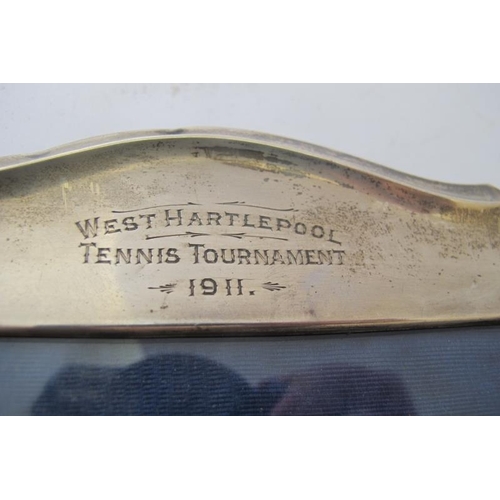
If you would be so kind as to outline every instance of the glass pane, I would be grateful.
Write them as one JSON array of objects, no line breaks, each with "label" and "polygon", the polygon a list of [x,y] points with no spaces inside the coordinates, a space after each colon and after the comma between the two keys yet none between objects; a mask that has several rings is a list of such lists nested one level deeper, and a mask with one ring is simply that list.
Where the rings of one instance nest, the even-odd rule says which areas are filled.
[{"label": "glass pane", "polygon": [[0,414],[9,414],[335,414],[500,414],[500,328],[477,328],[418,331],[378,334],[328,335],[289,337],[262,337],[194,339],[108,340],[75,339],[1,339],[0,344]]}]

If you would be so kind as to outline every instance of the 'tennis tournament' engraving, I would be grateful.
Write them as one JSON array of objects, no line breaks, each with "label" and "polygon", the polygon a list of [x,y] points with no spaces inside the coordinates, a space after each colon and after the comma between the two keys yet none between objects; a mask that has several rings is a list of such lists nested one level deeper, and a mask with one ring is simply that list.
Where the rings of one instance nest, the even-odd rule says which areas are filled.
[{"label": "'tennis tournament' engraving", "polygon": [[[121,211],[115,209],[113,218],[96,217],[74,222],[84,240],[79,245],[83,251],[83,264],[141,265],[148,264],[176,264],[187,261],[194,264],[273,265],[342,265],[345,253],[340,242],[335,238],[335,230],[319,224],[308,224],[293,217],[269,215],[270,212],[295,212],[295,209],[282,209],[249,205],[243,202],[218,203],[225,209],[217,211],[204,211],[199,204],[189,202],[184,204],[166,205]],[[141,231],[145,241],[185,237],[188,241],[184,249],[174,246],[153,246],[149,244],[142,247],[113,247],[99,244],[92,240],[120,233],[130,233]],[[298,236],[331,244],[333,248],[287,248],[286,242],[279,248],[250,248],[243,240],[273,240],[285,242]],[[206,243],[196,241],[210,236],[228,240],[228,246],[214,248]],[[259,209],[267,213],[249,213],[238,211],[231,207]],[[242,241],[237,246],[231,245],[230,240]]]},{"label": "'tennis tournament' engraving", "polygon": [[[127,210],[114,210],[112,218],[99,216],[74,222],[83,240],[80,244],[84,264],[131,265],[142,265],[185,264],[197,266],[214,264],[244,266],[237,269],[243,270],[247,266],[277,266],[342,265],[345,253],[335,235],[335,230],[319,224],[309,224],[294,217],[296,210],[265,207],[238,202],[216,203],[223,208],[219,210],[204,210],[202,205],[190,202],[182,204],[157,206]],[[184,279],[147,287],[166,296],[182,288],[187,297],[223,295],[236,297],[246,295],[255,295],[257,291],[278,292],[285,290],[287,286],[281,283],[242,275],[235,277],[209,276],[201,278],[191,278],[187,275]],[[127,245],[113,246],[106,244],[106,239],[112,234],[114,242],[132,234],[141,235],[144,245],[132,247]],[[177,241],[174,245],[156,245],[161,241]],[[304,247],[298,248],[297,242],[304,236]],[[321,242],[321,248],[314,248],[314,243]],[[220,241],[227,241],[228,245],[221,245]],[[217,246],[212,245],[217,237]],[[264,241],[269,241],[267,249]],[[260,242],[256,249],[255,242]]]}]

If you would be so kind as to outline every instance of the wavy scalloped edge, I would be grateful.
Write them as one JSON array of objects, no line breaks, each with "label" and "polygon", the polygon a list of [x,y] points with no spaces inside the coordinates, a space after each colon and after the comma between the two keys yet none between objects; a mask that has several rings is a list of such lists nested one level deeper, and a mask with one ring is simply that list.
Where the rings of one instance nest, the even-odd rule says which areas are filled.
[{"label": "wavy scalloped edge", "polygon": [[13,155],[0,158],[0,171],[44,162],[53,159],[93,150],[124,144],[154,140],[193,139],[215,139],[236,141],[276,148],[308,156],[312,158],[329,161],[345,167],[418,190],[445,198],[474,202],[479,202],[496,205],[500,204],[500,190],[489,184],[473,185],[452,184],[429,180],[408,174],[359,158],[327,148],[296,140],[264,133],[234,129],[191,127],[189,128],[156,130],[134,131],[98,136],[66,144],[35,153],[24,155]]}]

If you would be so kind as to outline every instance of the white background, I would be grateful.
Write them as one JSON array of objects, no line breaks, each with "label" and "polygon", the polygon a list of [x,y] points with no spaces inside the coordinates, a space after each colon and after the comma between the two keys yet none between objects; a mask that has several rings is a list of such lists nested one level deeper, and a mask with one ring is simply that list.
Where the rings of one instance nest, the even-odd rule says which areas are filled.
[{"label": "white background", "polygon": [[[204,81],[498,81],[498,1],[418,0],[272,2],[268,0],[243,3],[216,0],[181,2],[87,0],[83,3],[20,0],[2,5],[0,81],[154,81],[179,80]],[[155,419],[3,419],[0,429],[1,498],[176,498],[301,498],[395,498],[498,498],[498,419],[475,418],[353,419]],[[13,86],[0,84],[0,155],[31,152],[81,138],[123,130],[208,125],[254,129],[312,142],[418,175],[449,182],[492,183],[499,186],[499,86],[299,86],[122,86]]]},{"label": "white background", "polygon": [[76,140],[98,135],[132,130],[202,126],[228,127],[253,130],[290,137],[328,147],[403,171],[435,180],[458,183],[489,183],[500,187],[500,85],[420,84],[335,84],[49,84],[7,85],[0,85],[0,156],[33,152]]},{"label": "white background", "polygon": [[[7,450],[0,459],[5,478],[0,490],[8,498],[135,498],[363,498],[498,498],[496,450],[487,451],[498,439],[498,432],[476,434],[484,429],[483,423],[429,419],[417,424],[391,420],[329,420],[293,419],[269,423],[245,419],[232,422],[164,419],[152,421],[136,420],[87,421],[37,421],[28,428],[20,424],[14,434],[7,425],[0,429],[0,435]],[[323,145],[417,175],[448,182],[500,184],[500,87],[495,85],[206,85],[195,84],[25,85],[0,85],[0,155],[29,153],[82,138],[127,130],[211,126],[222,126],[263,131]]]}]

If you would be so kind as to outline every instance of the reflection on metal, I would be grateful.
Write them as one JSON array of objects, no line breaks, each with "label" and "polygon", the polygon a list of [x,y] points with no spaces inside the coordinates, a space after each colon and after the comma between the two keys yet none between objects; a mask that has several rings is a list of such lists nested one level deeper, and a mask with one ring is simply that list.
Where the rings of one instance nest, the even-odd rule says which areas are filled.
[{"label": "reflection on metal", "polygon": [[496,322],[500,321],[500,191],[490,186],[458,186],[426,181],[320,147],[261,134],[212,129],[191,129],[123,134],[81,142],[35,155],[0,159],[0,239],[1,243],[0,328],[3,335],[179,335],[348,331]]}]

